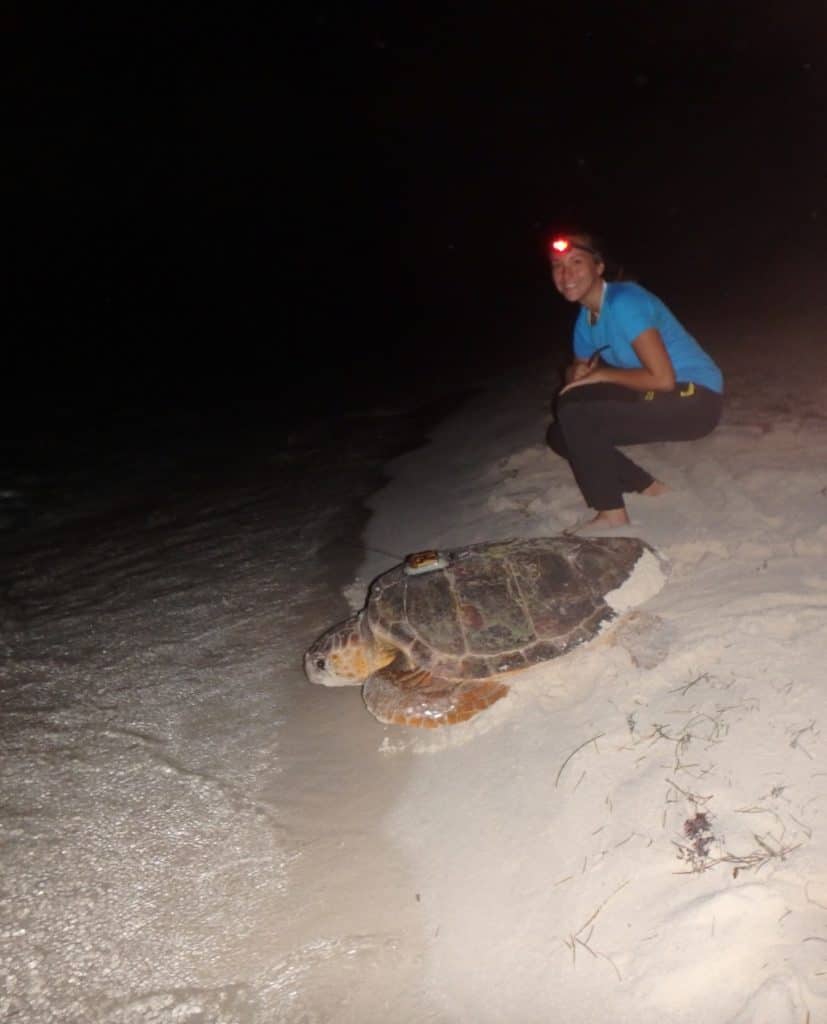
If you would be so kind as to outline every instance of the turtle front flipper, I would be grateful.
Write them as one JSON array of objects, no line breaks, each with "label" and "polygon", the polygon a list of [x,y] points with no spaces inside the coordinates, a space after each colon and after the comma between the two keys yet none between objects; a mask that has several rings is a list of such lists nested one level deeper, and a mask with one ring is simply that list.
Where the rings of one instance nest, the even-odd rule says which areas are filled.
[{"label": "turtle front flipper", "polygon": [[460,680],[439,678],[422,669],[412,669],[392,663],[371,676],[364,685],[363,696],[367,709],[382,723],[432,728],[459,723],[472,717],[507,694],[509,687],[497,679]]}]

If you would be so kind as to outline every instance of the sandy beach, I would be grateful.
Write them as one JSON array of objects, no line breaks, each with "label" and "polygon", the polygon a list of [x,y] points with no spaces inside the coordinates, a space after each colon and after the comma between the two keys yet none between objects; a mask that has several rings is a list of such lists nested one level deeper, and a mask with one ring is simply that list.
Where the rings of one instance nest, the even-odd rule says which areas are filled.
[{"label": "sandy beach", "polygon": [[[827,8],[825,4],[620,4],[301,4],[249,10],[212,5],[7,10],[9,253],[0,431],[0,1024],[827,1024],[827,461],[827,358],[824,353]],[[569,468],[544,443],[582,300],[599,334],[613,331],[594,272],[639,284],[663,301],[724,372],[721,425],[699,441],[639,446],[632,455],[669,489],[658,497],[629,496],[630,531],[650,546],[657,573],[630,578],[624,608],[589,641],[509,679],[507,695],[465,723],[435,730],[381,725],[356,686],[314,686],[302,668],[309,647],[363,605],[373,580],[415,552],[559,534],[588,515]],[[653,324],[664,326],[676,374],[693,347],[656,303],[653,317],[623,314],[622,366],[647,353],[652,366],[623,382],[659,389],[672,383]]]},{"label": "sandy beach", "polygon": [[[777,337],[753,324],[719,351],[712,323],[707,335],[728,379],[725,422],[699,443],[636,447],[640,461],[672,487],[664,497],[629,501],[635,531],[658,549],[671,564],[669,582],[614,644],[602,639],[516,683],[509,697],[466,725],[432,735],[389,735],[388,752],[418,759],[406,792],[387,820],[388,834],[408,853],[431,939],[425,976],[450,1021],[801,1021],[822,1019],[824,1009],[825,864],[819,836],[824,800],[822,659],[825,631],[824,387],[802,356],[809,339],[805,324],[780,324]],[[584,512],[566,466],[549,455],[539,439],[548,390],[541,366],[535,373],[501,381],[496,392],[439,430],[426,454],[398,460],[392,483],[375,497],[368,546],[410,548],[558,532]],[[794,371],[779,378],[767,354],[783,344]],[[404,515],[412,494],[421,495],[414,515]]]},{"label": "sandy beach", "polygon": [[[88,505],[83,518],[44,523],[6,546],[4,555],[2,727],[4,876],[2,903],[2,1016],[29,1024],[400,1022],[695,1022],[801,1024],[827,1015],[827,856],[822,684],[827,572],[824,381],[804,358],[808,325],[778,320],[775,326],[746,325],[741,338],[701,324],[729,385],[724,422],[701,442],[640,447],[637,457],[672,488],[661,498],[629,501],[634,528],[667,561],[664,589],[594,642],[513,679],[509,696],[466,724],[430,732],[380,725],[369,715],[356,688],[314,688],[301,673],[301,654],[316,635],[363,603],[368,582],[413,549],[559,532],[584,513],[568,469],[542,444],[555,372],[547,359],[500,373],[449,413],[418,422],[419,442],[391,459],[393,409],[370,409],[334,442],[305,437],[303,450],[254,451],[230,473],[180,480],[180,492],[145,488],[142,503]],[[792,370],[779,378],[767,353],[783,342]]]}]

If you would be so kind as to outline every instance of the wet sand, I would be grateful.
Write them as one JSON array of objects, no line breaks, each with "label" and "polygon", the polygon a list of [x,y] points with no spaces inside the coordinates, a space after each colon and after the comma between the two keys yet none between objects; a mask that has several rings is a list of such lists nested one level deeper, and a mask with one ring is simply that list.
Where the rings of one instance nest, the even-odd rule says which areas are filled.
[{"label": "wet sand", "polygon": [[35,1024],[111,1024],[208,1020],[213,1024],[427,1019],[418,988],[422,940],[419,905],[404,862],[378,828],[408,774],[404,759],[389,761],[378,751],[377,728],[354,692],[325,692],[306,683],[300,657],[315,636],[350,612],[341,594],[365,555],[360,542],[369,513],[364,502],[382,483],[385,460],[424,443],[426,432],[460,400],[451,398],[432,406],[360,414],[338,424],[311,424],[291,437],[225,436],[223,447],[179,443],[160,464],[141,448],[109,446],[119,472],[104,473],[75,449],[72,473],[28,476],[29,484],[63,499],[39,505],[29,527],[3,536],[2,640],[4,659],[0,753],[3,771],[6,889],[0,905],[3,1016]]}]

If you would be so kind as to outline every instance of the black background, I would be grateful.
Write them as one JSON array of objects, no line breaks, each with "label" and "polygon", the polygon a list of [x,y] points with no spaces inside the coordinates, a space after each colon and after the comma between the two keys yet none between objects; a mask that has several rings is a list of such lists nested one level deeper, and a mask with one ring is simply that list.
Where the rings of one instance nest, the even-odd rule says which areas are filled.
[{"label": "black background", "polygon": [[543,255],[545,233],[555,225],[585,224],[607,237],[614,256],[692,325],[692,309],[701,302],[729,318],[771,302],[824,301],[810,281],[825,255],[825,133],[827,16],[823,4],[630,3],[306,4],[256,11],[235,5],[183,4],[35,17],[22,4],[4,9],[7,43],[9,248],[5,408],[7,419],[92,419],[99,425],[177,405],[221,418],[251,411],[276,423],[322,415],[402,390],[413,377],[460,380],[467,370],[536,355],[549,345],[566,345],[572,312],[551,290]]}]

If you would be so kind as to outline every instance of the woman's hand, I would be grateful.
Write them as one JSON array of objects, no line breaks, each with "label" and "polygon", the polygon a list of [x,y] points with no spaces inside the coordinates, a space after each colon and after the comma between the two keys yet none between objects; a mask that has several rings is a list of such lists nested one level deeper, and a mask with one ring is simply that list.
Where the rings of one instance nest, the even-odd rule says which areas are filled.
[{"label": "woman's hand", "polygon": [[593,356],[590,360],[576,359],[567,367],[564,376],[566,386],[575,381],[579,380],[589,374],[597,363],[597,361]]},{"label": "woman's hand", "polygon": [[593,366],[587,363],[575,364],[574,370],[568,383],[560,390],[559,394],[561,395],[574,388],[590,384],[602,382],[606,381],[605,368],[595,365]]},{"label": "woman's hand", "polygon": [[572,372],[568,383],[580,380],[589,374],[592,369],[592,362],[577,361],[571,368]]}]

